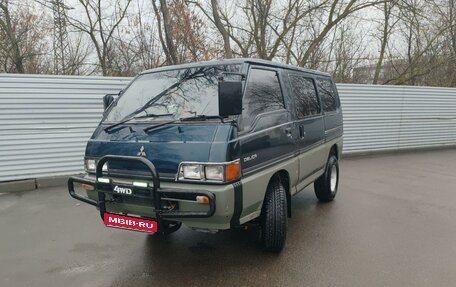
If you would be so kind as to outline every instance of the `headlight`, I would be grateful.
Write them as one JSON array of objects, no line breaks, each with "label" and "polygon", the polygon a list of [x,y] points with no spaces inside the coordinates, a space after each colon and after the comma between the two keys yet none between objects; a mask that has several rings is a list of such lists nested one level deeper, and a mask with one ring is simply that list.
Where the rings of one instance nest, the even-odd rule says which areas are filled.
[{"label": "headlight", "polygon": [[86,159],[85,162],[85,167],[87,171],[91,172],[95,172],[96,166],[96,161],[93,159]]},{"label": "headlight", "polygon": [[225,163],[200,163],[182,162],[179,168],[177,180],[185,181],[186,180],[193,180],[213,182],[220,182],[220,183],[233,181],[241,177],[241,171],[239,159],[234,161]]},{"label": "headlight", "polygon": [[183,165],[182,168],[183,177],[187,179],[194,179],[199,180],[204,178],[203,168],[202,165]]},{"label": "headlight", "polygon": [[[93,174],[96,170],[96,167],[98,163],[98,160],[92,159],[85,159],[85,168],[87,172],[93,172]],[[102,171],[108,171],[108,165],[109,164],[105,163],[102,168]]]},{"label": "headlight", "polygon": [[219,165],[210,165],[205,167],[205,173],[206,179],[210,180],[214,180],[223,181],[224,179],[224,170],[223,166]]}]

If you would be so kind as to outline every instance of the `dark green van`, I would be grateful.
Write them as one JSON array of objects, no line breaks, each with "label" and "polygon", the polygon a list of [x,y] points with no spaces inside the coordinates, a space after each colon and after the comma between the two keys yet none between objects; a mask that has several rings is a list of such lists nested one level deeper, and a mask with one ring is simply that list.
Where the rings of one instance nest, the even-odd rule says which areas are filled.
[{"label": "dark green van", "polygon": [[[341,109],[337,89],[329,74],[256,59],[234,59],[196,63],[152,69],[139,74],[116,98],[109,94],[104,98],[105,112],[102,120],[87,144],[85,155],[86,176],[70,178],[68,184],[70,196],[97,207],[106,226],[152,233],[168,234],[177,230],[183,224],[195,230],[214,232],[239,227],[249,223],[259,223],[261,243],[265,250],[280,251],[285,244],[288,218],[291,214],[291,197],[313,182],[317,198],[321,201],[332,201],[336,195],[339,179],[339,160],[341,155],[343,130]],[[81,184],[88,195],[75,192],[75,183]]]}]

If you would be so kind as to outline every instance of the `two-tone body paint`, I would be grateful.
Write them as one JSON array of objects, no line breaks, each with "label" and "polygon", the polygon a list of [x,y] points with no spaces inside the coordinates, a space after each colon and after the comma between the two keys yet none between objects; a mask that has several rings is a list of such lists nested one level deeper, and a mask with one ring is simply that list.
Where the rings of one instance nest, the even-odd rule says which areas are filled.
[{"label": "two-tone body paint", "polygon": [[[343,144],[342,112],[340,108],[333,113],[325,114],[322,108],[319,115],[298,119],[295,108],[296,104],[291,92],[288,74],[298,72],[277,68],[285,106],[285,110],[280,110],[260,115],[257,119],[251,130],[241,132],[239,138],[241,149],[241,161],[243,165],[243,211],[239,222],[242,224],[259,216],[268,184],[275,174],[282,172],[288,176],[289,188],[289,196],[294,195],[302,190],[323,174],[331,148],[335,146],[340,157]],[[305,76],[314,79],[320,75],[300,72]]]},{"label": "two-tone body paint", "polygon": [[[327,115],[322,110],[320,115],[302,119],[296,118],[295,103],[291,94],[287,74],[291,71],[281,66],[265,65],[269,69],[277,70],[286,108],[259,115],[248,130],[242,129],[242,121],[237,120],[236,124],[222,123],[217,120],[197,122],[179,122],[154,129],[148,132],[142,131],[145,127],[159,122],[127,124],[108,132],[104,131],[104,125],[100,125],[87,145],[86,158],[98,158],[107,154],[136,156],[143,147],[146,156],[156,167],[160,174],[161,186],[166,188],[189,189],[202,189],[215,193],[217,209],[215,215],[209,218],[187,219],[178,220],[191,227],[205,229],[227,229],[247,222],[259,216],[269,181],[278,172],[282,172],[288,176],[289,187],[289,195],[296,194],[323,174],[326,161],[332,147],[336,146],[339,157],[342,150],[342,114],[340,109]],[[182,161],[201,162],[228,162],[239,158],[242,169],[242,176],[240,181],[228,184],[211,184],[200,182],[176,182],[177,168]],[[128,202],[107,204],[107,210],[113,212],[128,213],[151,217],[155,216],[152,204],[132,200]],[[127,178],[115,178],[127,182],[141,174],[141,167],[119,163],[108,166],[111,174],[116,177],[116,170],[125,175],[131,172]],[[184,210],[197,211],[207,208],[193,201],[180,200],[179,207]],[[247,74],[250,67],[255,66],[245,63],[242,71]],[[305,73],[311,78],[323,75],[320,73]],[[89,196],[94,197],[95,193],[89,192]]]}]

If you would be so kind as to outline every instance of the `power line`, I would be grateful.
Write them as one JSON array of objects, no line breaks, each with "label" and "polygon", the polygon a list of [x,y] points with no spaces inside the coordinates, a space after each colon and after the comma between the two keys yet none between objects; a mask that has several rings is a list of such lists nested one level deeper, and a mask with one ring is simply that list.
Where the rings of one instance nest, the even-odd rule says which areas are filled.
[{"label": "power line", "polygon": [[50,3],[52,5],[53,15],[53,33],[54,39],[53,43],[54,57],[54,70],[55,74],[65,74],[66,70],[66,56],[70,54],[69,47],[68,36],[66,18],[66,10],[70,8],[64,4],[64,0],[51,0]]}]

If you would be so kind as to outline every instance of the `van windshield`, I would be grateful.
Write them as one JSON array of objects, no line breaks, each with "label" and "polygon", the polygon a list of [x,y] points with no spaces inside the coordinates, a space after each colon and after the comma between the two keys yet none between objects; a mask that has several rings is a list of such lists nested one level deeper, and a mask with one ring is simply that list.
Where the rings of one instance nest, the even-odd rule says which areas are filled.
[{"label": "van windshield", "polygon": [[[144,74],[137,77],[132,83],[124,92],[106,116],[105,121],[112,122],[120,121],[135,115],[150,115],[163,116],[168,116],[175,119],[200,115],[213,116],[218,115],[218,78],[225,72],[240,73],[241,64],[235,65],[224,65],[196,67]],[[225,78],[230,75],[223,75]]]}]

